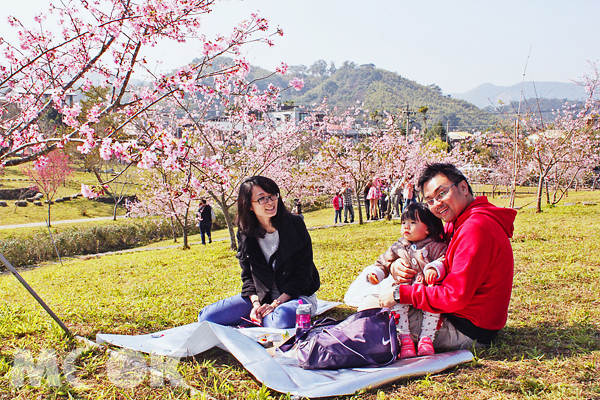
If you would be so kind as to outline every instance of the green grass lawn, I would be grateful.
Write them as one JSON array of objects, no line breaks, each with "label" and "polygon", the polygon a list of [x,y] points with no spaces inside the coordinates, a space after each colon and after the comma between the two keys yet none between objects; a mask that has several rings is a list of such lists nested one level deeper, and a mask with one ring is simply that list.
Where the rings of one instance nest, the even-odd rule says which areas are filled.
[{"label": "green grass lawn", "polygon": [[[547,207],[538,215],[526,206],[518,212],[513,245],[515,256],[515,281],[508,322],[497,345],[477,353],[474,361],[435,375],[398,381],[379,389],[360,392],[345,399],[475,398],[496,399],[585,399],[600,398],[600,241],[600,192],[572,192],[567,200],[579,205]],[[196,246],[184,251],[179,248],[64,261],[64,266],[54,263],[21,272],[25,278],[75,333],[94,340],[97,332],[131,334],[146,333],[194,322],[199,308],[216,300],[240,292],[239,265],[226,239],[206,246]],[[65,340],[59,328],[11,275],[2,275],[0,282],[0,398],[160,399],[189,397],[187,392],[170,386],[152,387],[147,381],[132,389],[119,388],[110,382],[105,373],[109,355],[101,349],[84,352],[77,363],[79,380],[87,384],[88,389],[76,389],[69,386],[25,386],[16,391],[10,387],[9,374],[16,349],[28,349],[36,356],[41,349],[53,348],[60,360],[76,346]],[[315,260],[323,280],[319,298],[341,302],[346,289],[359,272],[389,246],[399,235],[399,220],[312,230]],[[286,396],[265,391],[237,361],[225,352],[215,349],[179,364],[179,370],[186,382],[208,398],[268,399]],[[319,226],[333,223],[333,209],[325,209],[304,215],[307,226]],[[353,310],[343,305],[327,314],[339,319]],[[214,232],[214,238],[228,238],[227,231]],[[527,204],[531,198],[518,198],[517,205]],[[599,204],[586,206],[580,203],[591,200]],[[506,199],[493,199],[501,205]]]},{"label": "green grass lawn", "polygon": [[[51,205],[51,221],[78,219],[112,216],[113,212],[113,206],[79,197],[81,198]],[[8,207],[0,207],[0,225],[12,225],[47,221],[47,205],[39,206],[28,203],[27,207],[16,207],[13,200],[7,200]],[[54,199],[79,193],[81,188],[81,183],[92,185],[98,183],[92,173],[76,172],[57,192]],[[17,166],[3,169],[0,188],[19,188],[28,187],[33,185]],[[125,215],[125,207],[119,207],[117,215]]]}]

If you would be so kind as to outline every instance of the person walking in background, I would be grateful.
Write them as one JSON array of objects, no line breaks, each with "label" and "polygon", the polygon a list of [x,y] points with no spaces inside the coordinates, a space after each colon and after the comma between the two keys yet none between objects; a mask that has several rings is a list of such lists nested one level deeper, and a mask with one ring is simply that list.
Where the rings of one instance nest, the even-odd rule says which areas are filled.
[{"label": "person walking in background", "polygon": [[368,200],[368,196],[370,189],[372,185],[371,182],[368,182],[365,187],[363,193],[364,202],[365,206],[366,219],[369,220],[370,218],[370,201]]},{"label": "person walking in background", "polygon": [[293,207],[292,209],[292,213],[299,216],[303,219],[304,219],[304,217],[302,213],[302,205],[299,199],[294,199]]},{"label": "person walking in background", "polygon": [[389,188],[388,184],[386,180],[382,180],[380,189],[381,191],[381,195],[379,201],[380,219],[384,219],[388,213],[389,199]]},{"label": "person walking in background", "polygon": [[416,201],[414,197],[414,185],[412,181],[413,177],[411,173],[406,177],[405,177],[402,185],[403,191],[403,195],[405,203],[404,208],[405,208],[410,204]]},{"label": "person walking in background", "polygon": [[340,193],[336,193],[332,201],[335,212],[335,214],[334,223],[338,223],[338,218],[340,223],[342,222],[343,199],[340,191]]},{"label": "person walking in background", "polygon": [[348,223],[348,214],[350,214],[350,223],[354,223],[354,213],[352,201],[353,201],[353,191],[350,187],[350,185],[346,182],[342,190],[343,197],[344,217],[344,223]]},{"label": "person walking in background", "polygon": [[401,188],[402,181],[401,179],[397,179],[390,190],[390,199],[391,203],[390,207],[392,211],[393,217],[401,217],[402,201],[402,186]]},{"label": "person walking in background", "polygon": [[198,210],[197,215],[199,219],[199,227],[201,236],[202,244],[205,245],[205,234],[208,238],[208,242],[212,244],[211,233],[212,224],[214,217],[214,212],[211,206],[207,204],[206,199],[201,199]]},{"label": "person walking in background", "polygon": [[378,211],[378,203],[381,196],[380,186],[380,182],[378,178],[374,178],[372,185],[369,190],[367,197],[369,201],[370,209],[370,215],[372,220],[377,220],[379,212]]}]

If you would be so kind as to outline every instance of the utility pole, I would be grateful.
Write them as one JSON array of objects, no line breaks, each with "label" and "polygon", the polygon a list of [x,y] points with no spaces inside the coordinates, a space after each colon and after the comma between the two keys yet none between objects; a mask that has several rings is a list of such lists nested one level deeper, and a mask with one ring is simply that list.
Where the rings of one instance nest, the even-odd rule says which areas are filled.
[{"label": "utility pole", "polygon": [[407,110],[400,110],[400,114],[402,114],[406,116],[406,134],[408,137],[410,125],[410,116],[416,114],[417,112],[409,109],[409,105],[407,102],[406,109]]}]

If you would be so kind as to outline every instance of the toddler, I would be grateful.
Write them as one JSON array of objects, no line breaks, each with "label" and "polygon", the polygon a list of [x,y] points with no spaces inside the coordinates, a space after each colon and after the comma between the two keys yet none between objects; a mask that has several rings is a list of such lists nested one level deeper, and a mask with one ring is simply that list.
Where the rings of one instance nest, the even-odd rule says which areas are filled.
[{"label": "toddler", "polygon": [[[409,263],[417,273],[410,284],[423,284],[432,285],[442,280],[445,276],[444,257],[447,246],[444,242],[444,233],[442,221],[431,213],[424,203],[412,203],[406,207],[401,216],[402,228],[402,237],[380,256],[373,266],[367,267],[367,278],[370,283],[376,284],[389,275],[392,264],[403,260]],[[390,309],[398,315],[397,332],[401,346],[400,353],[400,358],[416,357],[415,347],[410,335],[409,320],[408,316],[410,305],[406,304],[399,304]],[[421,330],[417,347],[419,356],[434,355],[433,342],[437,331],[440,314],[423,311],[423,318]]]}]

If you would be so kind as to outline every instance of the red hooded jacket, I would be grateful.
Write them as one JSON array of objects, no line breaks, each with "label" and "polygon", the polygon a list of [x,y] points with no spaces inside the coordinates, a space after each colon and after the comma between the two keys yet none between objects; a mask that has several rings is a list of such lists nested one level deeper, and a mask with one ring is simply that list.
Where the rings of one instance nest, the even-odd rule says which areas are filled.
[{"label": "red hooded jacket", "polygon": [[446,267],[448,274],[440,284],[435,286],[415,285],[400,285],[400,303],[411,304],[416,308],[435,313],[447,313],[457,317],[466,319],[477,327],[489,330],[500,330],[506,323],[512,288],[514,264],[512,248],[509,239],[512,235],[514,228],[513,223],[517,214],[515,210],[497,207],[488,202],[487,197],[483,196],[475,199],[453,222],[446,224],[445,229],[451,239],[446,252]]},{"label": "red hooded jacket", "polygon": [[341,196],[335,195],[332,201],[332,205],[333,204],[335,210],[339,210],[343,208],[343,199]]}]

